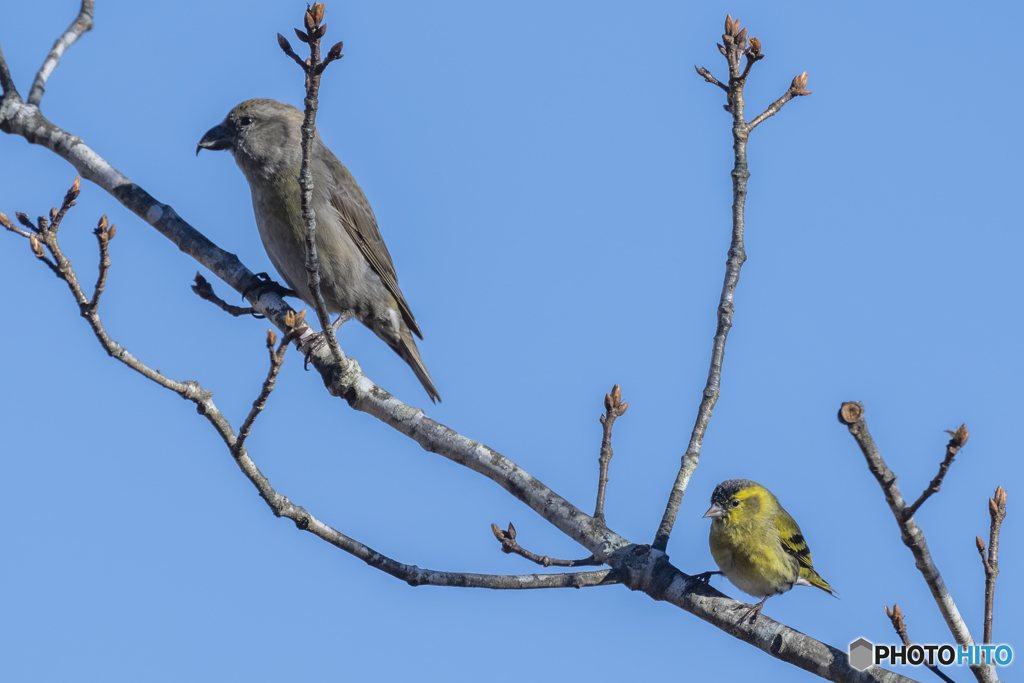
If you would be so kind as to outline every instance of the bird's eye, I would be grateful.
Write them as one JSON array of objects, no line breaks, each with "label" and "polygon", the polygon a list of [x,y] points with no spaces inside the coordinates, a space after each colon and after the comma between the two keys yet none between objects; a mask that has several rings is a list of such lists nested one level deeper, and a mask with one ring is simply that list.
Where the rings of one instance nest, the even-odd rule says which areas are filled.
[{"label": "bird's eye", "polygon": [[250,125],[253,121],[254,120],[250,117],[246,116],[239,118],[239,124],[242,126],[246,126]]},{"label": "bird's eye", "polygon": [[730,502],[731,507],[735,508],[739,506],[741,502],[737,499],[732,499]]}]

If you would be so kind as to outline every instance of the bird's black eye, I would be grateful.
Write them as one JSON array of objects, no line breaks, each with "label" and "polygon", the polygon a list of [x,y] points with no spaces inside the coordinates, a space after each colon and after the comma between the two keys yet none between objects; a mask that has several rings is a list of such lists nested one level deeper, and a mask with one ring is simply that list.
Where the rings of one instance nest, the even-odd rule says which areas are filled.
[{"label": "bird's black eye", "polygon": [[735,508],[739,506],[741,502],[737,499],[732,499],[730,502],[731,507]]},{"label": "bird's black eye", "polygon": [[253,121],[252,117],[244,116],[239,119],[239,125],[244,127],[250,125]]}]

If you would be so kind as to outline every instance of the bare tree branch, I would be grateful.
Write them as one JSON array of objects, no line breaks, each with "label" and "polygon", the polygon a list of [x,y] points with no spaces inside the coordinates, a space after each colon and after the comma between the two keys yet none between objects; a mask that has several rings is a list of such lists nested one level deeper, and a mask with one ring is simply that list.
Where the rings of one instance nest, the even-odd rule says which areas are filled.
[{"label": "bare tree branch", "polygon": [[[664,551],[667,547],[680,505],[690,478],[698,465],[703,439],[719,396],[725,347],[735,308],[735,294],[742,266],[746,259],[744,243],[744,214],[749,174],[746,150],[748,135],[753,126],[747,124],[744,118],[744,86],[752,64],[763,58],[760,41],[754,37],[748,50],[745,28],[741,30],[739,22],[727,16],[723,38],[724,46],[718,46],[728,64],[730,76],[727,92],[728,100],[726,108],[733,116],[734,164],[732,172],[733,195],[732,218],[732,236],[726,264],[726,271],[717,312],[717,324],[708,376],[697,413],[697,417],[662,519],[653,543],[655,549]],[[721,85],[706,69],[698,68],[697,72],[709,82]],[[741,73],[740,64],[745,56],[748,66]]]},{"label": "bare tree branch", "polygon": [[912,517],[920,507],[933,493],[937,493],[941,488],[942,482],[958,451],[966,444],[969,434],[963,423],[956,431],[946,431],[952,436],[947,445],[945,456],[937,474],[915,502],[907,508],[905,514]]},{"label": "bare tree branch", "polygon": [[94,0],[82,0],[79,14],[66,31],[57,39],[36,75],[28,97],[27,104],[31,106],[38,106],[41,101],[48,79],[58,64],[64,52],[77,41],[80,36],[92,28]]},{"label": "bare tree branch", "polygon": [[810,95],[813,91],[806,90],[806,86],[808,78],[807,73],[803,72],[802,74],[794,77],[791,86],[784,95],[771,104],[768,108],[749,123],[748,130],[752,130],[765,120],[779,112],[785,104],[795,97]]},{"label": "bare tree branch", "polygon": [[[337,340],[321,290],[321,280],[316,242],[316,219],[313,207],[313,181],[311,165],[312,144],[316,135],[315,120],[318,107],[318,93],[321,76],[320,41],[326,30],[326,25],[320,25],[325,11],[324,3],[315,3],[304,13],[304,21],[308,34],[296,29],[296,34],[310,47],[310,58],[301,64],[304,73],[306,94],[304,116],[301,132],[302,159],[299,177],[301,197],[301,213],[305,226],[305,240],[307,280],[312,298],[312,304],[318,318],[323,336],[335,361],[340,365],[345,357]],[[278,33],[278,43],[284,52],[298,61],[297,57],[284,37]]]},{"label": "bare tree branch", "polygon": [[1005,491],[1000,485],[996,490],[994,496],[989,499],[989,510],[991,519],[989,549],[986,558],[984,542],[980,537],[976,537],[976,543],[982,562],[985,573],[985,603],[984,626],[984,644],[992,644],[992,629],[995,581],[999,573],[998,560],[999,538],[1002,521],[1006,515],[1006,504],[1007,496]]},{"label": "bare tree branch", "polygon": [[[839,412],[839,421],[846,425],[863,453],[870,471],[875,477],[883,491],[887,502],[898,524],[903,542],[913,553],[917,566],[926,582],[953,637],[958,645],[973,646],[974,641],[930,554],[923,532],[911,515],[906,514],[907,509],[896,481],[896,476],[888,467],[880,454],[866,425],[863,406],[858,402],[848,402],[843,404]],[[992,667],[985,665],[971,665],[971,669],[979,683],[989,683],[998,679]]]},{"label": "bare tree branch", "polygon": [[[99,298],[88,299],[82,289],[70,261],[61,251],[57,236],[61,220],[49,224],[40,219],[40,236],[29,235],[30,239],[44,245],[52,254],[61,278],[65,281],[79,305],[81,312],[108,353],[149,379],[195,403],[200,414],[207,418],[227,445],[243,473],[249,478],[276,516],[292,519],[300,529],[308,531],[376,568],[413,585],[428,585],[474,587],[497,589],[521,589],[594,586],[616,584],[612,568],[590,572],[543,575],[488,575],[430,570],[400,563],[381,554],[325,524],[274,489],[249,456],[244,441],[271,391],[289,341],[287,334],[275,353],[273,347],[276,335],[271,331],[266,339],[271,351],[271,368],[262,390],[237,437],[228,422],[212,402],[212,394],[193,381],[177,382],[150,368],[110,339],[93,303]],[[78,195],[78,178],[65,199],[64,210],[58,215],[61,219]],[[102,231],[108,244],[113,228],[106,228],[104,218],[96,232]],[[298,328],[302,321],[291,314],[292,327]],[[109,264],[109,256],[103,251],[100,256]]]},{"label": "bare tree branch", "polygon": [[625,413],[628,408],[628,402],[624,403],[621,400],[621,391],[619,385],[614,385],[612,391],[605,396],[605,403],[606,413],[598,418],[603,427],[603,435],[599,458],[599,476],[598,489],[594,517],[601,521],[605,521],[604,510],[605,494],[608,481],[608,469],[613,453],[611,445],[612,428],[616,419]]},{"label": "bare tree branch", "polygon": [[[590,517],[501,454],[427,417],[422,411],[401,402],[366,378],[353,358],[335,359],[326,347],[313,352],[311,359],[331,394],[345,399],[352,407],[372,415],[406,435],[427,449],[488,477],[592,553],[595,561],[607,563],[612,568],[576,574],[498,576],[437,572],[399,563],[327,526],[274,490],[253,462],[243,444],[234,460],[277,515],[292,519],[300,529],[305,529],[373,566],[414,585],[436,585],[517,588],[598,585],[618,580],[657,599],[672,603],[778,659],[834,681],[906,681],[903,676],[875,668],[869,674],[850,668],[845,653],[765,617],[752,625],[738,617],[747,607],[692,579],[671,565],[662,551],[633,544],[610,529],[600,520]],[[34,104],[22,104],[14,89],[8,89],[0,110],[0,131],[20,135],[33,144],[42,144],[70,162],[85,178],[93,181],[240,292],[279,329],[286,330],[289,307],[274,290],[254,292],[259,280],[233,255],[223,250],[111,166],[77,138],[47,121]],[[238,442],[229,424],[212,402],[212,395],[195,382],[175,382],[150,369],[109,338],[95,313],[86,316],[107,352],[147,377],[194,402],[230,449]],[[57,270],[74,278],[69,263],[56,246],[55,231],[40,236],[26,232],[36,252],[52,233]],[[731,248],[730,261],[722,300],[735,284],[742,255]],[[732,320],[731,293],[726,304],[719,304],[721,343]],[[734,232],[742,236],[742,193],[734,201]],[[746,172],[745,163],[734,171],[734,188],[745,186]],[[721,352],[716,335],[717,370],[713,355],[711,374],[720,374]],[[71,288],[81,306],[88,303],[74,279]],[[739,78],[738,70],[730,63],[730,78]],[[0,51],[0,74],[7,70]],[[745,41],[745,31],[736,31],[736,38]],[[307,330],[296,344],[313,332]]]},{"label": "bare tree branch", "polygon": [[[901,639],[904,645],[908,647],[913,644],[908,635],[906,625],[903,618],[903,614],[896,603],[891,611],[886,605],[885,610],[892,623],[894,629]],[[934,665],[926,662],[923,664],[937,676],[946,683],[956,683]]]},{"label": "bare tree branch", "polygon": [[507,532],[502,530],[492,522],[491,527],[492,532],[502,546],[502,552],[509,554],[516,554],[535,563],[546,567],[553,566],[567,567],[586,566],[598,566],[605,563],[597,560],[592,556],[578,560],[566,560],[552,558],[546,555],[542,556],[528,550],[519,545],[516,540],[517,531],[510,521]]}]

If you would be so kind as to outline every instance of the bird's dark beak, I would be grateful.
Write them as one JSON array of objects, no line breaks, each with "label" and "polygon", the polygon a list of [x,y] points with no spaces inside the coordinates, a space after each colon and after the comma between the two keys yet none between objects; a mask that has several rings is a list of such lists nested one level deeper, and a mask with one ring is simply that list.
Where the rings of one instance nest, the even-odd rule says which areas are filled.
[{"label": "bird's dark beak", "polygon": [[196,151],[197,156],[201,149],[218,150],[230,149],[233,145],[233,133],[222,123],[209,130],[198,143]]},{"label": "bird's dark beak", "polygon": [[707,511],[703,516],[703,518],[711,518],[716,519],[724,517],[726,515],[726,511],[718,504],[713,504]]}]

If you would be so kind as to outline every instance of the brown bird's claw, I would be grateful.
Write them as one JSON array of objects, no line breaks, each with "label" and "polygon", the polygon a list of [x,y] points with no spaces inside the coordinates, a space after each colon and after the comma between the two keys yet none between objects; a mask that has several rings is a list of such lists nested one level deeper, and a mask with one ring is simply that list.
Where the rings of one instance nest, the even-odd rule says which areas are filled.
[{"label": "brown bird's claw", "polygon": [[298,294],[293,290],[283,286],[276,282],[265,272],[255,274],[256,282],[251,282],[247,288],[243,291],[242,296],[244,299],[250,293],[254,292],[257,299],[264,293],[268,291],[272,291],[283,298],[287,296],[297,298]]}]

